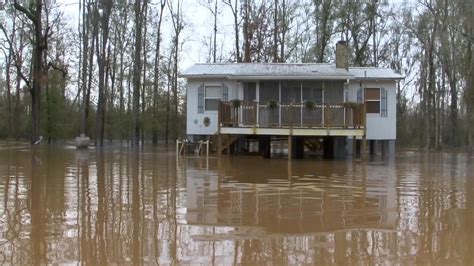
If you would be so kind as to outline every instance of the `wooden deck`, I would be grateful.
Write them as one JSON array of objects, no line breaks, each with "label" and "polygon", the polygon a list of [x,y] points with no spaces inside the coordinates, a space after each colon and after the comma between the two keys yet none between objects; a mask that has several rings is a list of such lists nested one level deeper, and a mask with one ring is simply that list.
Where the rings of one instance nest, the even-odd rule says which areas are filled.
[{"label": "wooden deck", "polygon": [[275,135],[298,136],[362,136],[365,134],[364,125],[364,106],[361,104],[319,104],[295,103],[287,104],[250,102],[252,103],[241,102],[237,103],[233,102],[221,102],[219,106],[219,134],[244,135]]}]

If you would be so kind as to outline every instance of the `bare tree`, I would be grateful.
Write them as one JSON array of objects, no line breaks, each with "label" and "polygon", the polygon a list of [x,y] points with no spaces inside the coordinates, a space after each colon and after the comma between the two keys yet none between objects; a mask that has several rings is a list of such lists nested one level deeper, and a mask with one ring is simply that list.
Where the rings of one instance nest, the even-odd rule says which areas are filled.
[{"label": "bare tree", "polygon": [[278,45],[279,25],[279,18],[278,14],[279,12],[279,4],[278,0],[274,0],[274,8],[273,13],[274,11],[273,26],[273,39],[272,52],[273,62],[277,62],[279,61],[278,50]]},{"label": "bare tree", "polygon": [[[143,55],[142,79],[141,106],[142,115],[143,117],[147,109],[146,94],[147,80],[148,48],[148,29],[147,25],[148,21],[148,8],[147,1],[144,1],[144,4],[142,12],[143,16],[142,15],[143,35]],[[145,129],[143,123],[143,118],[140,124],[141,130],[141,137],[142,143],[145,143]]]},{"label": "bare tree", "polygon": [[468,151],[472,153],[474,150],[474,6],[468,1],[461,1],[459,5],[459,12],[461,16],[462,26],[459,33],[461,34],[463,43],[465,43],[463,51],[463,58],[465,59],[462,64],[462,72],[466,85],[464,92],[466,105],[466,124]]},{"label": "bare tree", "polygon": [[[168,6],[171,14],[171,18],[173,29],[173,36],[172,40],[173,52],[173,67],[171,85],[172,83],[173,101],[173,120],[177,123],[178,115],[178,110],[179,106],[178,97],[178,70],[180,43],[180,36],[184,27],[182,15],[182,0],[175,1],[176,5],[174,5],[172,0],[168,0]],[[177,139],[177,127],[174,127],[173,133],[173,137]],[[167,81],[170,82],[170,80]]]},{"label": "bare tree", "polygon": [[244,2],[242,6],[241,7],[242,11],[241,11],[243,18],[243,29],[242,27],[243,34],[244,50],[244,54],[243,61],[246,62],[250,62],[251,60],[251,41],[253,37],[253,29],[250,24],[251,24],[251,20],[250,16],[252,4],[252,0],[244,0]]},{"label": "bare tree", "polygon": [[109,37],[109,26],[110,16],[113,4],[113,0],[104,0],[95,6],[96,17],[100,25],[100,34],[101,32],[100,40],[98,34],[96,37],[98,72],[99,81],[98,84],[98,97],[95,134],[95,140],[94,138],[95,145],[102,146],[104,137],[105,111],[106,99],[106,86],[107,81],[106,72],[107,60],[108,62],[107,53],[108,49],[107,48]]},{"label": "bare tree", "polygon": [[113,31],[114,45],[113,49],[117,51],[116,53],[118,58],[114,57],[114,61],[118,63],[118,72],[114,84],[117,84],[116,92],[118,95],[118,104],[117,115],[122,119],[118,119],[114,115],[114,128],[118,127],[118,132],[120,140],[124,140],[131,126],[122,126],[125,124],[130,124],[123,122],[128,116],[130,97],[127,97],[125,87],[130,82],[130,78],[126,79],[129,71],[127,69],[132,66],[127,58],[130,55],[124,51],[130,50],[132,39],[128,25],[130,20],[128,15],[130,11],[130,5],[128,5],[128,1],[118,1],[113,11],[112,23]]},{"label": "bare tree", "polygon": [[224,3],[230,7],[233,16],[234,24],[234,28],[235,56],[235,61],[239,62],[243,61],[242,60],[240,53],[240,48],[239,33],[240,29],[239,28],[240,26],[239,17],[238,13],[240,9],[238,0],[234,0],[234,2],[231,1],[233,0],[224,0]]},{"label": "bare tree", "polygon": [[4,54],[5,58],[5,84],[6,84],[5,88],[7,96],[7,111],[8,121],[7,125],[8,129],[8,138],[12,138],[12,130],[13,126],[12,121],[13,115],[14,115],[12,107],[11,82],[11,75],[10,75],[12,64],[14,64],[15,54],[13,41],[14,43],[15,34],[17,30],[17,25],[16,27],[17,19],[15,15],[13,17],[11,34],[9,35],[2,22],[0,24],[0,28],[3,33],[7,43],[6,52],[3,46],[1,49]]},{"label": "bare tree", "polygon": [[156,24],[156,42],[154,64],[154,69],[153,92],[153,114],[152,137],[152,141],[155,146],[158,141],[158,120],[159,116],[158,109],[158,101],[159,93],[158,91],[160,75],[160,59],[161,53],[160,55],[161,43],[161,27],[163,19],[163,14],[166,3],[166,0],[160,0],[160,5],[159,10],[158,21]]},{"label": "bare tree", "polygon": [[378,2],[375,0],[361,2],[353,1],[346,1],[341,7],[338,12],[337,28],[341,35],[341,39],[344,39],[348,41],[353,53],[352,61],[354,66],[363,66],[367,65],[370,57],[369,41],[371,40],[374,28],[375,19],[378,14]]},{"label": "bare tree", "polygon": [[[89,64],[93,65],[89,60],[89,56],[93,54],[94,45],[92,44],[88,50],[90,37],[91,13],[91,3],[86,0],[82,0],[81,9],[82,7],[82,32],[81,30],[82,47],[81,51],[82,55],[81,62],[81,79],[80,86],[82,93],[82,102],[81,107],[82,111],[80,132],[88,136],[88,117],[89,113],[90,93],[90,86],[87,86],[88,82],[88,72]],[[90,40],[93,42],[93,38]]]},{"label": "bare tree", "polygon": [[334,34],[333,27],[335,12],[333,0],[314,0],[313,2],[315,11],[316,29],[316,45],[315,47],[316,61],[320,63],[326,62],[327,49],[329,44],[331,40],[332,35]]},{"label": "bare tree", "polygon": [[147,4],[146,0],[144,1],[136,0],[134,4],[135,20],[135,43],[134,48],[133,71],[133,138],[132,145],[138,146],[140,139],[140,99],[141,77],[140,77],[142,69],[142,59],[141,55],[142,49],[142,42],[143,34],[142,36],[143,18],[142,13]]},{"label": "bare tree", "polygon": [[27,8],[15,1],[13,6],[20,12],[27,17],[30,22],[34,34],[32,40],[33,51],[32,74],[32,85],[29,79],[19,72],[23,80],[27,85],[29,89],[31,97],[31,112],[32,122],[30,140],[31,144],[35,142],[39,139],[40,130],[41,100],[41,91],[47,86],[48,74],[45,58],[45,54],[48,48],[48,38],[50,31],[50,27],[43,28],[43,0],[37,0]]}]

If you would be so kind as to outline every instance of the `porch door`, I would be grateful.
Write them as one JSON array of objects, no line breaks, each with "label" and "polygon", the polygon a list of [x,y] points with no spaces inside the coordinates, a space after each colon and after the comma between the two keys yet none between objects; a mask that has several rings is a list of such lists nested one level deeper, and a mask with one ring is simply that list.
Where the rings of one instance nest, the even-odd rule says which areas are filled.
[{"label": "porch door", "polygon": [[[323,103],[323,98],[322,81],[302,81],[302,90],[303,94],[302,97],[304,102],[302,114],[302,122],[303,126],[323,126],[323,108],[321,104]],[[306,103],[311,102],[313,106]]]},{"label": "porch door", "polygon": [[256,100],[256,83],[254,82],[247,82],[243,83],[243,102],[241,110],[241,114],[242,118],[241,120],[242,124],[247,125],[252,125],[256,123],[255,118],[254,103]]},{"label": "porch door", "polygon": [[243,85],[244,92],[243,95],[243,100],[248,103],[253,102],[256,100],[256,83],[254,82],[245,82]]},{"label": "porch door", "polygon": [[310,101],[317,105],[321,104],[323,99],[321,98],[323,97],[322,92],[322,82],[318,81],[305,81],[302,83],[303,97],[303,101]]}]

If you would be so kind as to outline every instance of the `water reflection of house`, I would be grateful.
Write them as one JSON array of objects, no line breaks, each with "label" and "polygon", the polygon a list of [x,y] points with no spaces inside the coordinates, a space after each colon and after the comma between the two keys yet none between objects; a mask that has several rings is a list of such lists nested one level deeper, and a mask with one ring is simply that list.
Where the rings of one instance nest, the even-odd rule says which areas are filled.
[{"label": "water reflection of house", "polygon": [[[221,172],[206,170],[192,170],[187,175],[187,220],[187,224],[239,227],[256,227],[268,234],[288,234],[292,235],[339,231],[349,229],[377,229],[390,230],[394,229],[397,217],[396,206],[396,191],[390,180],[380,176],[380,171],[370,171],[359,165],[354,169],[352,164],[341,172],[334,175],[304,175],[300,172],[288,179],[285,169],[285,165],[266,174],[250,168],[244,171],[233,168],[236,163],[229,163]],[[253,182],[249,182],[247,176],[253,176]],[[351,175],[360,176],[357,178],[347,178]],[[283,173],[279,175],[271,175],[275,172]],[[359,177],[366,174],[365,178]],[[261,178],[256,177],[261,174]]]},{"label": "water reflection of house", "polygon": [[187,180],[187,194],[186,198],[187,202],[187,221],[198,221],[202,224],[217,224],[217,219],[218,211],[216,207],[217,205],[218,177],[208,173],[204,170],[189,170],[193,173],[188,173],[186,178]]}]

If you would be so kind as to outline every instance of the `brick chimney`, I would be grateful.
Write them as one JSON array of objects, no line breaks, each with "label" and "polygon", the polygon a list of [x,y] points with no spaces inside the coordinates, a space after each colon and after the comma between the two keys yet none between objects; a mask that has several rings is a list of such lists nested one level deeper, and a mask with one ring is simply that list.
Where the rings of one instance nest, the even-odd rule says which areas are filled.
[{"label": "brick chimney", "polygon": [[341,40],[337,42],[336,47],[336,68],[345,68],[347,71],[348,69],[348,50],[346,42],[343,40]]}]

